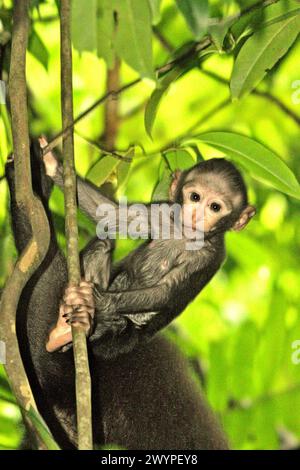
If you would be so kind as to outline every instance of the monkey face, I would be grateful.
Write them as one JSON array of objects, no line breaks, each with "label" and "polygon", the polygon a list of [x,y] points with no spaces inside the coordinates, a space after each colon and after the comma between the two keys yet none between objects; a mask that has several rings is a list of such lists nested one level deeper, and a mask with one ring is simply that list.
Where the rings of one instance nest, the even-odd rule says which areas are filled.
[{"label": "monkey face", "polygon": [[183,217],[184,225],[195,230],[202,230],[205,232],[209,232],[213,230],[224,217],[229,215],[232,211],[232,203],[228,198],[224,197],[223,193],[216,191],[217,190],[199,182],[192,181],[187,183],[182,187],[183,203]]},{"label": "monkey face", "polygon": [[206,233],[214,231],[218,227],[222,226],[223,222],[231,221],[230,228],[226,222],[226,229],[231,228],[235,230],[240,230],[244,228],[255,213],[255,208],[252,206],[248,206],[241,211],[241,194],[232,192],[229,187],[226,181],[215,175],[210,174],[202,175],[198,175],[194,178],[192,173],[191,176],[182,186],[183,216],[183,222],[186,227],[202,231]]}]

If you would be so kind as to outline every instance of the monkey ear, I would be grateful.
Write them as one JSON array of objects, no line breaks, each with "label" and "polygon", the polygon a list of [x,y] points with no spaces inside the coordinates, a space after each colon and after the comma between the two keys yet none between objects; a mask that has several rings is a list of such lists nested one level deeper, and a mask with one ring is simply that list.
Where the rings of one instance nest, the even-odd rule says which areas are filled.
[{"label": "monkey ear", "polygon": [[233,226],[232,229],[236,231],[240,231],[245,228],[245,227],[256,213],[256,209],[254,206],[248,205],[242,212],[239,218]]},{"label": "monkey ear", "polygon": [[174,201],[175,199],[177,186],[182,174],[182,171],[176,169],[172,176],[173,177],[169,190],[169,197],[171,201]]}]

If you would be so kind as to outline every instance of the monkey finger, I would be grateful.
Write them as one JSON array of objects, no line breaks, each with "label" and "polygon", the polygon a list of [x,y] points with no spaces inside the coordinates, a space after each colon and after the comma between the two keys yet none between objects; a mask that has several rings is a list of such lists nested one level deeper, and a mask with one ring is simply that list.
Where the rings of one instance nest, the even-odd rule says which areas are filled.
[{"label": "monkey finger", "polygon": [[84,295],[80,294],[80,298],[82,299],[81,305],[94,307],[94,300],[93,296],[88,295]]},{"label": "monkey finger", "polygon": [[77,312],[73,314],[68,320],[72,323],[75,321],[86,323],[87,323],[90,325],[94,324],[93,323],[93,317],[87,312]]},{"label": "monkey finger", "polygon": [[68,313],[72,313],[73,309],[74,308],[70,305],[63,303],[65,304],[62,304],[60,312],[63,314]]},{"label": "monkey finger", "polygon": [[94,287],[94,283],[89,281],[86,281],[84,278],[80,283],[80,287],[88,287],[93,289]]},{"label": "monkey finger", "polygon": [[76,327],[80,327],[80,328],[84,329],[86,334],[90,334],[89,333],[91,329],[91,326],[89,322],[85,322],[80,320],[73,320],[70,322],[72,326]]},{"label": "monkey finger", "polygon": [[[77,287],[75,288],[67,288],[64,294],[64,297],[72,297],[76,295],[81,295],[82,292],[86,292],[81,289],[82,288]],[[88,290],[87,293],[89,294],[83,294],[86,295],[92,296],[92,291]]]},{"label": "monkey finger", "polygon": [[69,305],[77,305],[81,304],[85,305],[88,303],[89,299],[86,298],[77,293],[74,293],[66,295],[63,298],[64,302]]},{"label": "monkey finger", "polygon": [[82,295],[89,296],[89,297],[93,297],[93,289],[85,287],[80,287],[78,292]]},{"label": "monkey finger", "polygon": [[65,291],[65,295],[68,295],[75,292],[75,293],[78,292],[79,286],[69,286],[67,287],[66,287]]}]

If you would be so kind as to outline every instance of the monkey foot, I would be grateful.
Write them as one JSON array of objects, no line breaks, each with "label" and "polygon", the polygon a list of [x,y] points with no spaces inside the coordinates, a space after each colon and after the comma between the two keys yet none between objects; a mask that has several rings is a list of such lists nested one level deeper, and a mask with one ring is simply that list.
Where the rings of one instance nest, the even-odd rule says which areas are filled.
[{"label": "monkey foot", "polygon": [[[58,163],[56,158],[53,153],[53,152],[49,151],[43,158],[46,170],[46,174],[51,177],[54,178],[56,174],[58,166]],[[48,144],[48,143],[45,137],[41,136],[39,139],[40,146],[43,150]]]},{"label": "monkey foot", "polygon": [[50,333],[46,348],[47,352],[53,352],[59,350],[65,351],[69,349],[72,342],[72,336],[71,325],[81,328],[85,333],[87,337],[90,334],[93,326],[94,309],[93,288],[93,284],[82,279],[79,286],[67,287],[65,293],[63,300],[60,306],[58,320],[56,325]]},{"label": "monkey foot", "polygon": [[63,305],[61,305],[59,314],[59,318],[56,326],[50,333],[48,341],[46,345],[46,350],[49,352],[54,352],[60,350],[70,343],[72,343],[72,336],[71,325],[67,324],[65,319],[63,317],[65,310]]}]

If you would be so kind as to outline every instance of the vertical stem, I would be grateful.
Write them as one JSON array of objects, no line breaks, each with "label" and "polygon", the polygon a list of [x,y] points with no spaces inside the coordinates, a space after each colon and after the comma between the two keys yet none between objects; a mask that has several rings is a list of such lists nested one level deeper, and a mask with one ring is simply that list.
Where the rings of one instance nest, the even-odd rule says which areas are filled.
[{"label": "vertical stem", "polygon": [[116,138],[118,133],[119,125],[119,118],[118,114],[119,102],[119,98],[116,92],[119,88],[120,84],[120,63],[119,59],[116,59],[113,69],[107,71],[106,92],[109,96],[106,102],[105,108],[105,112],[104,116],[105,126],[103,138],[103,143],[106,150],[111,151],[115,149]]},{"label": "vertical stem", "polygon": [[[62,122],[63,128],[70,128],[63,140],[64,168],[64,182],[66,225],[67,251],[69,285],[78,285],[80,281],[80,267],[78,251],[78,237],[77,214],[76,191],[76,176],[74,164],[73,108],[72,63],[71,28],[71,0],[61,0],[61,8],[60,12],[61,26],[61,88]],[[92,428],[91,395],[91,383],[85,334],[82,329],[72,327],[74,356],[76,373],[76,398],[77,412],[78,446],[78,450],[89,450],[93,449]]]},{"label": "vertical stem", "polygon": [[28,28],[29,20],[28,16],[29,0],[18,0],[14,2],[12,43],[9,88],[11,107],[12,127],[14,154],[15,180],[16,201],[25,213],[32,230],[32,237],[20,256],[11,275],[7,281],[1,297],[0,311],[1,315],[0,336],[6,344],[7,360],[5,367],[12,389],[20,406],[24,421],[38,449],[45,449],[46,447],[26,412],[32,409],[37,410],[35,401],[21,360],[16,333],[16,313],[20,297],[23,289],[32,275],[39,266],[46,255],[49,246],[50,234],[48,220],[41,202],[33,196],[31,174],[28,123],[26,77],[26,52],[28,37]]}]

